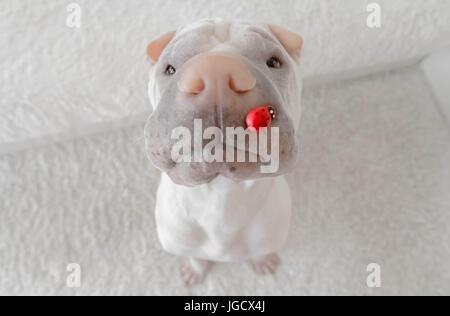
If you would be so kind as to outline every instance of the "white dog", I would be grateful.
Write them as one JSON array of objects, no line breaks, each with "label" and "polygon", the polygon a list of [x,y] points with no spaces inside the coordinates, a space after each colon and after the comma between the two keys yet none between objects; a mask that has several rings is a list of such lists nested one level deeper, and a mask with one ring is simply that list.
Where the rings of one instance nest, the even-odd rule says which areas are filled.
[{"label": "white dog", "polygon": [[[154,111],[146,126],[146,148],[150,159],[163,173],[157,196],[156,219],[159,238],[166,251],[185,258],[182,268],[182,276],[189,286],[202,281],[211,262],[250,262],[257,273],[265,274],[274,272],[279,263],[277,253],[284,244],[288,234],[291,211],[291,199],[289,186],[282,175],[292,170],[298,157],[297,131],[300,119],[300,113],[302,82],[299,73],[299,59],[303,42],[300,36],[277,26],[218,20],[202,21],[167,34],[152,42],[146,51],[152,64],[150,77],[149,94]],[[261,167],[266,166],[268,161],[249,162],[221,161],[207,162],[203,160],[184,161],[173,161],[173,149],[176,141],[173,137],[173,130],[181,126],[198,136],[194,121],[202,120],[202,130],[213,127],[223,132],[227,127],[250,127],[249,113],[253,113],[253,119],[258,119],[258,111],[267,111],[272,117],[265,116],[263,126],[269,131],[277,129],[278,133],[268,138],[272,142],[277,135],[276,146],[271,146],[272,154],[276,148],[279,154],[279,168],[271,173],[261,173]],[[223,155],[232,150],[243,150],[248,156],[252,152],[248,145],[243,149],[230,144],[222,138],[218,140],[223,148]],[[256,135],[261,139],[257,129],[249,129]],[[193,154],[198,153],[199,149],[194,147]]]}]

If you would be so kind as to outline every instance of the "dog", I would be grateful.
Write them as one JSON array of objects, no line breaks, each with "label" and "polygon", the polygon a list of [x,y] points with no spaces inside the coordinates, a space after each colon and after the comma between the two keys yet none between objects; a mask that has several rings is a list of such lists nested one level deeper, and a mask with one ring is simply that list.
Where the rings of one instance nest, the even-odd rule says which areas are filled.
[{"label": "dog", "polygon": [[[154,111],[145,125],[146,151],[151,162],[163,172],[157,193],[156,218],[158,236],[163,247],[167,252],[182,257],[181,274],[187,285],[201,284],[213,262],[248,262],[258,274],[273,274],[280,263],[277,253],[284,245],[288,235],[291,213],[291,192],[284,175],[293,170],[299,157],[298,130],[300,121],[302,83],[300,61],[303,40],[301,36],[279,26],[217,19],[209,19],[182,27],[151,42],[146,51],[151,65],[148,93]],[[271,152],[278,150],[278,166],[270,172],[261,172],[270,163],[266,160],[248,161],[223,160],[206,161],[205,157],[189,160],[194,155],[204,153],[205,138],[197,142],[200,146],[196,148],[189,143],[181,160],[172,158],[176,142],[173,131],[180,127],[198,137],[209,128],[220,133],[229,127],[245,129],[246,136],[257,135],[258,141],[262,139],[263,130],[268,141],[277,141],[271,145]],[[226,156],[234,150],[248,156],[262,157],[261,153],[251,149],[248,144],[241,146],[229,145],[229,137],[216,139],[215,154]]]}]

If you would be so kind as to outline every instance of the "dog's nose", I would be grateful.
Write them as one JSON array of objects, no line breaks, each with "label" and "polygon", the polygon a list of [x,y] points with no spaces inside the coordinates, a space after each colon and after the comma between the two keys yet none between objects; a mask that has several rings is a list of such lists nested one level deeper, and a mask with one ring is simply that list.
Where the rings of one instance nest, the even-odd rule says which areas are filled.
[{"label": "dog's nose", "polygon": [[208,94],[215,94],[219,93],[218,91],[224,92],[226,90],[239,94],[244,94],[249,92],[256,86],[256,80],[250,72],[245,64],[236,58],[226,56],[214,55],[200,55],[191,60],[187,65],[178,83],[179,91],[193,95]]}]

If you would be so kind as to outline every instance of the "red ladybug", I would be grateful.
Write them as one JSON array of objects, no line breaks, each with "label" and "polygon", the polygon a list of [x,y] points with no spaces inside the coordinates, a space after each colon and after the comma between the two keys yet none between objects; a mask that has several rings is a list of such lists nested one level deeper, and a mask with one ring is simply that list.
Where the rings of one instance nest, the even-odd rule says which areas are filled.
[{"label": "red ladybug", "polygon": [[270,127],[272,121],[276,116],[275,109],[269,106],[263,106],[254,109],[247,114],[246,121],[247,127],[251,130],[258,132],[260,128],[266,127]]}]

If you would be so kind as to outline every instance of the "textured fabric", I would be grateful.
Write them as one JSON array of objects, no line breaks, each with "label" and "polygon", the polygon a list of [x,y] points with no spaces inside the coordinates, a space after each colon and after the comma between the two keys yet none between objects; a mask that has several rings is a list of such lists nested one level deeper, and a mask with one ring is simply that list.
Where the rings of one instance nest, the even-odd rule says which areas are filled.
[{"label": "textured fabric", "polygon": [[[275,277],[258,278],[247,265],[239,264],[216,265],[204,284],[191,290],[185,287],[178,273],[178,258],[164,253],[157,239],[153,208],[159,176],[146,159],[142,143],[142,126],[57,145],[0,157],[0,294],[223,294],[230,295],[287,294],[450,294],[450,211],[450,130],[437,109],[421,72],[415,68],[346,82],[316,87],[305,91],[302,131],[302,155],[300,169],[289,179],[295,190],[293,219],[287,248],[280,253],[283,263]],[[73,262],[80,263],[82,270],[82,287],[77,289],[66,288],[66,265]],[[382,288],[370,289],[366,287],[367,265],[372,262],[379,263],[382,269]]]},{"label": "textured fabric", "polygon": [[256,0],[240,1],[238,6],[235,0],[214,1],[202,0],[118,0],[76,1],[82,8],[81,29],[74,29],[66,26],[68,2],[55,0],[1,0],[0,5],[0,67],[2,74],[0,81],[0,153],[105,130],[130,121],[137,122],[145,119],[150,109],[146,95],[148,67],[145,58],[145,49],[150,40],[162,33],[199,19],[218,16],[230,19],[245,19],[278,24],[300,33],[305,38],[305,73],[309,80],[320,81],[330,78],[339,79],[393,67],[418,59],[449,40],[450,20],[450,2],[438,0],[379,0],[382,10],[382,29],[368,29],[366,5],[374,1],[348,0],[286,0],[282,2],[270,0]]},{"label": "textured fabric", "polygon": [[449,88],[450,78],[450,46],[448,49],[438,52],[434,53],[429,56],[421,63],[421,67],[430,86],[444,114],[450,123],[450,92]]}]

